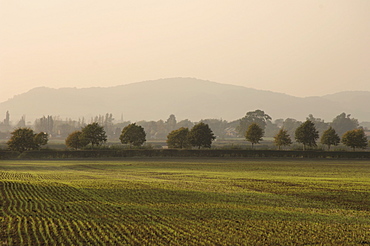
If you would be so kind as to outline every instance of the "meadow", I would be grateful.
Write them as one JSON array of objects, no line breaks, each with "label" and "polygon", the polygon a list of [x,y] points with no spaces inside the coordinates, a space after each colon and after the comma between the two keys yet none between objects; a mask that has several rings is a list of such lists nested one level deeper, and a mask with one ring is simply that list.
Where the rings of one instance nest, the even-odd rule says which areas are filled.
[{"label": "meadow", "polygon": [[113,160],[0,160],[0,244],[5,245],[370,245],[370,162],[366,160],[306,159],[224,159],[158,158],[128,158]]}]

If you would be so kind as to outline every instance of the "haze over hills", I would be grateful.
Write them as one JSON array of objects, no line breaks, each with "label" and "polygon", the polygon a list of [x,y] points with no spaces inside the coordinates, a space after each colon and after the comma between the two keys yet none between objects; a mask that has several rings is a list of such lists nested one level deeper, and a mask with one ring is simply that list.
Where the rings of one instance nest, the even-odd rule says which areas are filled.
[{"label": "haze over hills", "polygon": [[16,96],[0,104],[0,114],[5,116],[5,112],[9,111],[13,122],[19,120],[22,115],[26,115],[26,121],[33,121],[37,118],[49,115],[75,119],[84,117],[87,121],[93,116],[111,113],[118,121],[122,114],[124,120],[136,121],[141,120],[166,120],[170,114],[174,114],[178,120],[187,119],[194,121],[210,118],[224,119],[229,121],[241,118],[249,111],[259,109],[263,110],[274,119],[281,118],[294,118],[302,121],[310,114],[317,118],[321,118],[330,121],[340,113],[345,112],[362,121],[370,121],[370,92],[361,91],[357,92],[344,92],[318,97],[309,97],[303,98],[272,92],[190,78],[168,78],[112,87],[99,88],[99,87],[78,89],[74,88],[67,88],[55,89],[44,87],[35,88],[27,92]]}]

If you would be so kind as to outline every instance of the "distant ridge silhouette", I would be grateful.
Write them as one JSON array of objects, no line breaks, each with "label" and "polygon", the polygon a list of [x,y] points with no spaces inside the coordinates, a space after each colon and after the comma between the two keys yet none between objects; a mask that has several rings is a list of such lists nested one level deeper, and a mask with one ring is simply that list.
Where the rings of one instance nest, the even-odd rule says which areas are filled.
[{"label": "distant ridge silhouette", "polygon": [[167,78],[111,87],[75,88],[67,88],[55,89],[44,87],[35,88],[25,93],[16,96],[0,104],[0,120],[8,109],[13,122],[18,121],[22,115],[26,115],[26,121],[33,121],[37,118],[48,115],[59,116],[63,119],[67,118],[76,119],[84,117],[88,122],[92,116],[112,113],[116,119],[120,119],[122,113],[124,120],[136,121],[141,120],[166,120],[170,114],[174,114],[178,120],[187,119],[194,121],[209,118],[221,118],[229,121],[241,118],[249,111],[259,109],[263,110],[274,119],[281,118],[294,118],[302,121],[310,114],[317,118],[321,118],[330,121],[336,116],[343,112],[350,114],[361,121],[370,121],[370,92],[363,91],[344,92],[318,97],[310,97],[302,98],[274,92],[261,90],[191,78]]}]

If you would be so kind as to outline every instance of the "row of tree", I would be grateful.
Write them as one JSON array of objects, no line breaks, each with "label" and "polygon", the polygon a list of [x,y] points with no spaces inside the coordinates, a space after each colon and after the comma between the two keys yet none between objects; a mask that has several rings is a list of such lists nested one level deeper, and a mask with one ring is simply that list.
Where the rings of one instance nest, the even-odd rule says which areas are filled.
[{"label": "row of tree", "polygon": [[[196,147],[211,148],[212,142],[216,138],[208,124],[201,122],[192,127],[191,129],[184,127],[171,131],[167,137],[167,144],[169,148],[185,148]],[[65,141],[67,147],[75,149],[80,149],[84,148],[90,144],[92,148],[103,145],[107,140],[107,136],[103,126],[101,126],[96,122],[84,126],[80,131],[75,131],[68,136]],[[36,150],[48,143],[48,134],[43,132],[36,134],[29,128],[18,128],[11,133],[11,138],[7,143],[10,150],[22,152],[28,150]],[[358,148],[366,148],[368,141],[363,128],[354,129],[344,133],[341,140],[333,127],[329,127],[321,136],[321,143],[328,146],[329,151],[332,145],[336,146],[342,141],[343,144],[354,149]],[[295,140],[299,143],[303,144],[303,151],[308,147],[316,147],[319,133],[314,124],[311,120],[307,120],[303,123],[295,130]],[[119,138],[122,144],[129,144],[129,146],[141,146],[146,140],[146,134],[143,127],[133,123],[123,128]],[[253,146],[263,140],[264,134],[264,129],[255,122],[250,124],[245,132],[245,137]],[[274,137],[274,142],[280,151],[282,146],[288,146],[292,144],[292,141],[288,131],[282,128]]]},{"label": "row of tree", "polygon": [[[216,138],[207,124],[201,122],[197,124],[190,130],[188,128],[182,127],[179,129],[171,131],[167,137],[167,143],[170,148],[188,148],[192,146],[200,148],[203,147],[210,148],[213,140]],[[95,146],[99,146],[107,141],[107,137],[103,127],[96,123],[92,123],[81,129],[81,131],[75,131],[68,136],[66,140],[66,146],[75,149],[80,149],[85,147],[90,144],[92,148]],[[143,127],[134,123],[124,127],[119,137],[122,144],[126,144],[137,147],[143,145],[146,140],[146,134]]]},{"label": "row of tree", "polygon": [[[32,124],[25,124],[25,116],[15,125],[11,123],[9,111],[4,120],[0,124],[0,139],[6,139],[10,138],[10,133],[14,128],[27,127],[34,129],[37,132],[46,132],[51,139],[64,139],[70,134],[75,131],[79,131],[87,125],[95,122],[104,127],[108,139],[118,139],[123,128],[131,124],[131,122],[122,120],[117,123],[111,114],[100,115],[93,117],[89,120],[82,118],[77,120],[67,119],[63,119],[53,116],[44,116],[38,119]],[[245,116],[237,120],[229,122],[221,119],[204,119],[199,121],[209,125],[215,135],[219,139],[243,137],[246,131],[251,123],[257,123],[264,131],[266,137],[274,137],[278,132],[282,128],[286,130],[290,136],[294,136],[296,130],[303,122],[291,118],[283,119],[277,119],[273,121],[271,117],[262,110],[248,111]],[[135,123],[145,128],[146,138],[150,140],[155,139],[166,139],[167,135],[172,131],[182,127],[190,129],[197,123],[186,119],[177,122],[175,115],[170,115],[167,120],[149,121],[139,121]],[[341,136],[347,131],[358,128],[359,124],[358,120],[353,118],[345,113],[342,113],[334,118],[331,122],[325,122],[321,119],[310,115],[306,119],[313,122],[320,135],[331,126]]]},{"label": "row of tree", "polygon": [[[321,144],[328,146],[328,150],[330,150],[331,146],[337,146],[341,142],[345,145],[354,149],[358,148],[366,148],[368,144],[367,138],[363,129],[361,128],[351,130],[344,133],[341,139],[333,127],[329,127],[322,135],[320,140]],[[308,120],[298,127],[295,132],[295,138],[297,142],[303,144],[303,150],[305,150],[307,146],[310,147],[317,147],[317,141],[319,138],[319,133],[316,128],[313,122]],[[279,149],[283,146],[287,146],[292,144],[290,137],[286,130],[281,129],[278,134],[274,137],[274,141]]]},{"label": "row of tree", "polygon": [[[197,124],[191,122],[187,120],[177,122],[175,115],[170,115],[166,122],[161,121],[157,122],[121,123],[121,125],[114,125],[112,114],[95,117],[95,122],[86,125],[83,118],[77,122],[69,121],[75,125],[68,130],[75,130],[66,136],[66,145],[71,148],[80,149],[85,147],[90,144],[92,148],[101,145],[107,141],[109,134],[114,133],[115,139],[119,138],[123,144],[128,144],[131,146],[141,146],[146,140],[149,134],[158,134],[157,128],[159,124],[163,126],[161,134],[167,134],[159,138],[167,138],[167,143],[170,148],[211,147],[212,141],[227,131],[230,137],[234,133],[240,136],[244,136],[253,146],[261,141],[263,136],[273,136],[279,149],[283,146],[289,146],[292,142],[290,136],[294,135],[297,142],[303,144],[303,148],[310,147],[317,147],[316,142],[321,135],[321,143],[329,146],[336,145],[340,142],[339,135],[342,135],[342,143],[353,148],[364,148],[367,144],[367,140],[363,129],[359,128],[358,121],[343,113],[337,116],[332,123],[326,123],[322,120],[309,115],[305,123],[300,122],[293,119],[277,120],[272,124],[271,117],[261,110],[256,110],[247,113],[244,117],[239,120],[230,123],[220,120],[203,120]],[[31,136],[30,128],[20,127],[11,133],[12,137],[8,143],[9,148],[14,149],[18,147],[11,147],[17,136],[20,140],[24,137],[29,139],[19,149],[22,151],[32,149],[38,149],[43,144],[37,143],[29,137],[24,136]],[[57,120],[50,116],[37,119],[35,123],[36,130],[48,137],[51,136]],[[10,119],[8,111],[6,117],[2,125],[10,125]],[[216,134],[213,133],[213,127],[216,127]],[[143,126],[138,123],[145,123]],[[267,131],[271,135],[266,135]]]}]

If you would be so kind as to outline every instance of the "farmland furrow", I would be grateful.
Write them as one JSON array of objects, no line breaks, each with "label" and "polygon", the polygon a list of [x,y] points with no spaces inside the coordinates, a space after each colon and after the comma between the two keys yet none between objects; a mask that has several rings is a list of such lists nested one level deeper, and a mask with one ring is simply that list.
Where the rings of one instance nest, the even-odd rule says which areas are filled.
[{"label": "farmland furrow", "polygon": [[157,227],[151,228],[156,231],[158,236],[159,234],[161,238],[170,238],[166,241],[174,242],[179,238],[186,238],[188,242],[192,241],[196,242],[198,239],[194,235],[194,231],[190,228],[197,228],[198,233],[202,231],[203,227],[198,221],[188,220],[183,220],[176,223],[176,219],[164,216],[161,217],[160,215],[156,216],[155,214],[146,214],[145,216],[150,218],[150,221],[157,223]]},{"label": "farmland furrow", "polygon": [[[188,229],[196,227],[198,231],[204,231],[204,235],[208,234],[210,229],[196,222],[189,221],[185,224],[179,223],[175,225],[173,219],[161,216],[154,211],[148,212],[140,210],[136,210],[132,219],[141,225],[139,228],[136,226],[121,227],[126,234],[116,231],[118,227],[108,221],[115,222],[118,216],[124,212],[118,208],[107,204],[103,204],[91,198],[94,194],[89,197],[87,193],[70,186],[52,183],[53,185],[21,183],[15,182],[8,185],[10,191],[6,192],[13,194],[10,200],[17,201],[13,206],[9,206],[10,210],[21,216],[31,213],[33,215],[41,218],[48,217],[55,218],[51,224],[58,225],[51,228],[52,234],[48,226],[43,230],[47,237],[37,236],[35,228],[35,221],[31,219],[33,227],[23,227],[28,237],[19,239],[28,242],[34,242],[47,241],[51,242],[51,238],[61,237],[59,243],[65,242],[69,244],[78,244],[82,241],[97,245],[111,242],[114,239],[121,238],[129,244],[139,244],[143,242],[150,243],[155,243],[159,245],[166,245],[170,242],[174,243],[180,239],[196,243],[200,239],[193,236],[194,231]],[[105,223],[96,223],[94,218],[99,215],[96,219],[103,219]],[[156,225],[146,225],[145,221],[151,221],[156,223]],[[86,221],[88,214],[94,214],[90,221]],[[65,201],[79,202],[75,204],[66,205]],[[67,220],[77,220],[77,223],[71,223]],[[207,238],[207,241],[213,242],[212,238]],[[123,221],[127,220],[124,215]]]},{"label": "farmland furrow", "polygon": [[38,238],[40,238],[40,245],[46,244],[50,243],[48,232],[45,227],[45,219],[43,218],[41,219],[37,217],[32,217],[29,219],[33,220],[33,230],[36,235],[38,235]]},{"label": "farmland furrow", "polygon": [[[147,212],[141,211],[139,208],[134,211],[127,212],[130,214],[135,214],[135,216],[126,217],[122,218],[129,223],[127,227],[123,227],[125,231],[132,232],[127,235],[133,235],[139,233],[139,232],[129,224],[133,223],[140,224],[141,229],[143,229],[148,221],[156,224],[156,226],[148,227],[145,235],[149,235],[152,234],[151,237],[159,241],[163,241],[165,245],[169,242],[175,242],[179,238],[186,238],[188,242],[192,241],[194,238],[194,242],[198,241],[194,235],[194,231],[189,230],[194,226],[200,230],[200,224],[196,222],[192,223],[188,221],[184,225],[184,221],[179,221],[177,224],[174,219],[169,217],[157,215],[155,211]],[[140,233],[139,238],[145,236]]]},{"label": "farmland furrow", "polygon": [[3,241],[9,244],[9,245],[13,245],[12,244],[14,240],[12,239],[17,237],[15,236],[17,232],[14,230],[16,225],[15,226],[14,218],[10,216],[4,216],[4,223],[7,224],[6,228],[3,229],[5,229],[5,233],[4,236]]},{"label": "farmland furrow", "polygon": [[[21,195],[20,194],[20,186],[18,182],[11,182],[9,188],[10,188],[8,192],[6,193],[11,196],[8,199],[12,201],[12,206],[9,207],[9,210],[12,214],[20,216],[22,215],[21,211],[24,210],[24,204],[23,199],[20,199]],[[8,186],[4,187],[7,188],[7,187]]]},{"label": "farmland furrow", "polygon": [[56,219],[54,220],[55,222],[53,223],[56,223],[56,229],[58,230],[59,236],[60,238],[61,236],[61,241],[65,244],[70,245],[74,245],[72,241],[70,236],[68,235],[66,231],[66,227],[67,227],[64,222],[65,222],[64,220],[60,219]]},{"label": "farmland furrow", "polygon": [[48,243],[52,244],[56,244],[55,239],[54,241],[54,237],[52,237],[52,232],[50,231],[51,225],[50,227],[50,222],[49,222],[50,220],[46,218],[41,219],[43,220],[40,219],[40,223],[42,226],[40,227],[44,228],[45,234],[46,234],[45,237],[45,242]]},{"label": "farmland furrow", "polygon": [[93,245],[100,245],[97,240],[97,238],[93,235],[92,235],[91,231],[92,229],[88,223],[89,222],[77,221],[77,224],[76,224],[79,228],[80,233],[83,235],[82,238],[83,240],[84,238],[85,242]]},{"label": "farmland furrow", "polygon": [[84,243],[86,241],[84,240],[86,236],[84,234],[84,230],[81,230],[81,226],[79,225],[78,220],[74,220],[72,221],[71,222],[71,228],[75,231],[76,237],[78,237],[80,241],[80,242]]},{"label": "farmland furrow", "polygon": [[57,223],[58,223],[57,219],[53,219],[49,218],[47,219],[48,223],[48,227],[50,232],[51,238],[55,240],[57,245],[62,245],[63,243],[63,239],[60,234]]},{"label": "farmland furrow", "polygon": [[30,222],[27,217],[21,217],[20,219],[21,225],[19,229],[20,229],[19,233],[23,234],[23,238],[24,244],[28,245],[32,245],[32,241],[31,236],[32,236],[30,232],[33,229],[31,228],[30,227]]},{"label": "farmland furrow", "polygon": [[96,245],[105,245],[105,244],[102,240],[101,235],[105,234],[106,233],[102,232],[100,224],[98,227],[92,220],[90,221],[85,221],[86,229],[87,227],[88,232],[87,232],[92,239],[96,242]]},{"label": "farmland furrow", "polygon": [[[111,238],[115,239],[115,243],[125,245],[134,245],[133,240],[130,232],[124,224],[120,223],[121,224],[112,224],[112,232],[115,232],[115,236],[114,234]],[[118,242],[119,240],[119,243]]]},{"label": "farmland furrow", "polygon": [[23,234],[24,234],[22,220],[23,220],[22,217],[18,216],[16,216],[15,220],[17,224],[16,225],[18,235],[19,245],[23,245],[24,243],[24,239],[25,241]]},{"label": "farmland furrow", "polygon": [[110,239],[116,238],[116,235],[113,235],[113,227],[109,226],[109,224],[108,223],[102,224],[99,225],[99,224],[93,221],[91,221],[91,226],[92,224],[93,228],[96,228],[95,233],[98,240],[106,244],[110,242]]},{"label": "farmland furrow", "polygon": [[370,234],[369,225],[368,192],[370,171],[368,162],[346,163],[331,162],[328,166],[324,160],[320,165],[303,160],[291,163],[268,161],[237,161],[229,159],[224,162],[218,159],[218,163],[188,160],[184,161],[150,160],[142,161],[127,159],[114,161],[91,160],[61,161],[3,161],[0,166],[0,213],[0,245],[162,245],[308,245],[367,245]]},{"label": "farmland furrow", "polygon": [[34,192],[36,195],[35,205],[40,206],[40,210],[44,216],[55,217],[65,216],[66,205],[58,200],[58,196],[64,196],[65,190],[56,188],[55,185],[50,185],[44,186],[47,184],[39,184],[38,187],[34,186]]},{"label": "farmland furrow", "polygon": [[69,219],[61,219],[60,222],[63,223],[63,230],[65,234],[73,244],[73,245],[77,245],[80,244],[80,239],[76,233],[77,233],[73,228],[73,221]]},{"label": "farmland furrow", "polygon": [[36,226],[36,223],[33,217],[29,216],[27,219],[28,226],[30,231],[32,231],[32,233],[30,233],[30,237],[32,238],[32,244],[36,244],[39,245],[42,243],[40,242],[45,240],[40,240],[41,239],[43,239],[42,232],[43,231],[40,224],[38,222]]}]

